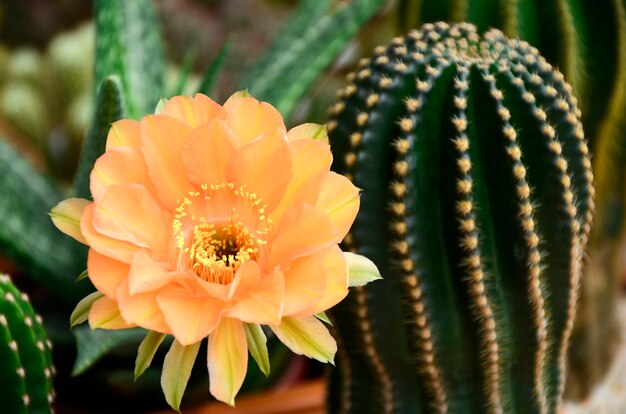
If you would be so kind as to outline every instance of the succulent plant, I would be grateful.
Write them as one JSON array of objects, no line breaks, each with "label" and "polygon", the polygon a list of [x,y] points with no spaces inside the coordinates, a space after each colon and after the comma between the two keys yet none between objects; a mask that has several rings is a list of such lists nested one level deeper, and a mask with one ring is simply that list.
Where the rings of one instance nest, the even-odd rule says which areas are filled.
[{"label": "succulent plant", "polygon": [[47,338],[42,323],[41,317],[35,313],[29,302],[28,297],[14,286],[7,275],[0,275],[0,385],[2,389],[0,396],[0,407],[7,413],[20,413],[33,412],[40,413],[51,412],[50,406],[54,397],[52,385],[52,378],[54,371],[51,358],[51,343]]},{"label": "succulent plant", "polygon": [[334,169],[349,176],[363,190],[360,213],[344,244],[374,260],[385,280],[354,291],[331,313],[338,342],[338,366],[331,374],[328,406],[331,413],[403,413],[407,412],[462,413],[556,413],[563,392],[566,351],[573,324],[584,248],[588,240],[593,210],[593,177],[576,99],[564,77],[524,41],[509,40],[497,29],[480,36],[471,24],[435,23],[376,49],[373,58],[362,60],[358,71],[348,76],[348,85],[340,91],[327,125],[335,156]]},{"label": "succulent plant", "polygon": [[620,255],[617,245],[624,236],[626,201],[622,194],[626,181],[626,136],[625,132],[626,87],[626,2],[619,0],[577,1],[556,1],[510,0],[491,2],[469,0],[429,2],[418,0],[399,0],[399,24],[408,30],[422,23],[438,21],[467,21],[476,25],[479,32],[492,27],[500,29],[509,37],[518,37],[536,47],[548,62],[560,68],[578,98],[593,161],[597,194],[595,224],[589,249],[590,265],[585,268],[581,288],[580,312],[574,330],[567,391],[567,397],[581,399],[588,395],[594,384],[601,380],[611,364],[620,339],[617,306],[621,269],[614,266]]}]

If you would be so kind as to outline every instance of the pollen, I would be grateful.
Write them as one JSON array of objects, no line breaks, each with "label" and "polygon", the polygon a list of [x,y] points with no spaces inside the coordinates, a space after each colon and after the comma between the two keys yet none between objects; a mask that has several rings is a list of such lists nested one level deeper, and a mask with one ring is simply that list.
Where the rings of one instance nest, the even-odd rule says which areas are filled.
[{"label": "pollen", "polygon": [[[179,271],[189,271],[206,281],[225,285],[231,283],[238,268],[247,262],[256,260],[262,247],[266,242],[270,221],[265,215],[266,207],[255,193],[248,192],[244,187],[236,188],[232,182],[200,186],[202,191],[190,192],[182,201],[176,210],[172,225],[173,253],[172,262]],[[246,221],[242,220],[241,212],[234,206],[228,215],[213,213],[224,199],[230,199],[235,206],[246,206],[238,208],[246,211]],[[249,219],[251,214],[254,220]]]}]

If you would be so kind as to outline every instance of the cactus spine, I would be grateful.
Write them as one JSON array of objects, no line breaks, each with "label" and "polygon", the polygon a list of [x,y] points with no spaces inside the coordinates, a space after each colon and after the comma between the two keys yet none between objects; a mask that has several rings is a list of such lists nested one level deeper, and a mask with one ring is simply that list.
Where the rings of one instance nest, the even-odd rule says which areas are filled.
[{"label": "cactus spine", "polygon": [[51,343],[46,337],[40,316],[35,313],[28,300],[27,296],[15,287],[8,276],[0,274],[0,384],[2,391],[0,395],[0,406],[5,413],[22,413],[33,412],[40,413],[51,412],[50,404],[53,400],[52,377],[54,369],[52,365],[51,354]]},{"label": "cactus spine", "polygon": [[576,102],[562,76],[525,42],[507,39],[496,29],[480,37],[473,25],[436,23],[376,49],[373,58],[361,60],[359,71],[348,76],[348,84],[340,93],[327,125],[335,156],[334,168],[352,179],[363,190],[360,214],[345,242],[347,248],[369,256],[379,266],[385,281],[355,290],[332,313],[339,348],[337,368],[331,373],[328,405],[331,413],[555,413],[561,400],[566,350],[573,323],[582,256],[590,230],[593,208],[593,178]]}]

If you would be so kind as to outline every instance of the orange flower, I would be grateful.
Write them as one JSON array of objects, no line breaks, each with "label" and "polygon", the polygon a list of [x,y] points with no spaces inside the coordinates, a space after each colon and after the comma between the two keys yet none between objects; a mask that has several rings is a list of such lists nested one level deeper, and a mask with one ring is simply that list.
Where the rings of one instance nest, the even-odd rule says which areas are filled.
[{"label": "orange flower", "polygon": [[248,348],[260,365],[266,365],[265,337],[258,324],[268,325],[291,350],[325,362],[332,361],[337,346],[324,325],[314,316],[338,303],[347,295],[349,280],[346,258],[338,246],[354,220],[359,206],[358,190],[344,177],[329,171],[332,159],[324,127],[308,123],[287,131],[279,113],[270,105],[241,92],[232,95],[223,106],[202,95],[170,98],[159,114],[149,115],[140,121],[122,120],[112,124],[104,154],[98,159],[91,174],[92,203],[77,199],[67,200],[52,210],[53,220],[62,231],[89,245],[88,275],[102,296],[93,301],[88,317],[91,328],[117,329],[138,326],[157,333],[174,335],[176,347],[192,346],[208,336],[208,365],[212,395],[232,405],[245,376]]}]

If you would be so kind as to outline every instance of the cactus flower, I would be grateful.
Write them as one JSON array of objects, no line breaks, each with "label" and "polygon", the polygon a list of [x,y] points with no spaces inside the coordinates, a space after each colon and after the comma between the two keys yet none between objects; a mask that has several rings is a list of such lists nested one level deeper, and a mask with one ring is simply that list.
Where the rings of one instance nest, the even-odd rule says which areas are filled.
[{"label": "cactus flower", "polygon": [[332,158],[324,126],[304,124],[287,131],[280,114],[271,106],[239,91],[222,106],[203,95],[172,98],[140,121],[122,120],[111,125],[105,152],[96,162],[89,181],[93,202],[77,199],[64,200],[50,214],[61,231],[89,245],[88,276],[101,294],[88,297],[88,320],[91,328],[120,329],[137,326],[151,331],[139,351],[149,361],[166,333],[176,338],[165,362],[162,384],[169,403],[177,410],[182,396],[169,382],[167,370],[180,369],[186,359],[195,359],[200,341],[208,337],[208,366],[211,393],[218,399],[232,405],[245,376],[249,351],[264,372],[270,370],[262,325],[266,325],[292,350],[324,362],[332,361],[336,350],[335,341],[317,316],[346,297],[349,284],[348,261],[338,246],[353,222],[359,207],[359,191],[347,178],[330,171]]}]

